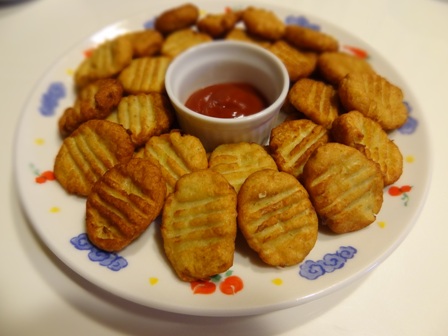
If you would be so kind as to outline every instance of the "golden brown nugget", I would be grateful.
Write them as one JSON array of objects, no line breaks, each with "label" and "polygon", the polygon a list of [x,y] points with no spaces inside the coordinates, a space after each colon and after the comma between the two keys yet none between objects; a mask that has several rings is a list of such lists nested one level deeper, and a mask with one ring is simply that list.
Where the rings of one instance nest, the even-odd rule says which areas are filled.
[{"label": "golden brown nugget", "polygon": [[300,263],[309,253],[316,243],[318,235],[318,218],[306,190],[292,175],[272,170],[263,170],[250,175],[243,184],[238,195],[238,226],[251,248],[256,251],[264,262],[272,266],[290,266]]},{"label": "golden brown nugget", "polygon": [[341,102],[347,111],[356,110],[379,123],[385,131],[391,131],[400,127],[407,121],[407,110],[403,100],[403,94],[401,89],[388,81],[387,79],[377,74],[363,73],[350,73],[341,80],[338,91]]},{"label": "golden brown nugget", "polygon": [[261,8],[256,8],[251,6],[243,10],[242,16],[242,20],[245,26],[247,31],[251,34],[268,40],[273,41],[280,39],[284,35],[285,31],[285,25],[283,21],[272,11]]},{"label": "golden brown nugget", "polygon": [[222,174],[229,182],[233,186],[237,193],[247,177],[258,170],[269,169],[278,170],[275,161],[261,145],[255,143],[239,142],[241,143],[222,144],[215,148],[210,155],[209,160],[209,168]]},{"label": "golden brown nugget", "polygon": [[199,11],[198,7],[190,3],[186,3],[179,6],[165,11],[158,16],[155,21],[154,25],[156,30],[157,30],[163,34],[168,34],[178,30],[193,26],[197,21],[199,17]]},{"label": "golden brown nugget", "polygon": [[309,28],[296,25],[287,25],[285,29],[284,39],[292,45],[302,50],[306,50],[313,51],[319,53],[330,51],[337,51],[339,48],[339,44],[338,40],[331,36],[322,32],[314,30]]},{"label": "golden brown nugget", "polygon": [[124,128],[130,132],[131,139],[135,146],[139,147],[145,144],[152,136],[161,134],[169,131],[174,119],[174,112],[168,97],[160,93],[153,92],[146,94],[130,95],[122,98],[116,111],[111,114],[107,119],[121,124]]},{"label": "golden brown nugget", "polygon": [[303,184],[307,190],[317,213],[323,224],[328,226],[334,233],[345,233],[359,230],[373,223],[382,206],[383,198],[383,178],[378,164],[369,159],[359,151],[349,146],[337,143],[329,143],[317,148],[313,153],[305,165],[303,173]]},{"label": "golden brown nugget", "polygon": [[279,40],[271,45],[268,50],[275,54],[284,64],[288,72],[289,76],[291,82],[294,82],[301,78],[304,78],[310,76],[316,68],[317,60],[317,54],[309,52],[302,52],[292,46],[283,40]]},{"label": "golden brown nugget", "polygon": [[132,156],[134,152],[134,147],[128,134],[122,126],[112,122],[104,120],[89,120],[81,125],[69,136],[65,138],[57,154],[54,165],[54,173],[57,180],[68,193],[83,196],[87,196],[95,182],[108,170],[119,163],[128,161]]},{"label": "golden brown nugget", "polygon": [[129,39],[131,43],[133,50],[133,58],[147,57],[155,55],[160,52],[164,39],[162,34],[156,30],[152,29],[146,29],[139,31],[134,31],[124,35],[123,38]]},{"label": "golden brown nugget", "polygon": [[326,52],[319,55],[317,66],[319,72],[324,79],[336,87],[338,86],[340,81],[349,73],[375,73],[375,72],[371,65],[364,59],[342,52]]},{"label": "golden brown nugget", "polygon": [[86,207],[86,230],[89,240],[99,249],[111,252],[120,251],[137,239],[149,226],[161,212],[164,202],[166,190],[165,182],[158,167],[143,159],[132,159],[126,162],[118,164],[109,170],[95,183],[87,198]]},{"label": "golden brown nugget", "polygon": [[89,83],[99,79],[110,78],[115,76],[123,70],[131,62],[133,55],[133,50],[131,42],[129,40],[121,38],[116,38],[112,40],[107,40],[94,49],[90,57],[84,59],[75,71],[74,78],[75,84],[77,88],[83,87]]},{"label": "golden brown nugget", "polygon": [[295,83],[289,91],[288,98],[294,107],[305,115],[315,123],[324,127],[330,129],[333,122],[342,111],[339,100],[339,96],[337,90],[330,85],[323,82],[307,78],[302,78]]},{"label": "golden brown nugget", "polygon": [[197,27],[200,32],[210,35],[213,38],[219,38],[224,36],[232,30],[241,18],[241,11],[230,11],[220,14],[207,14],[197,22]]},{"label": "golden brown nugget", "polygon": [[378,123],[367,117],[357,111],[352,111],[342,115],[335,120],[331,131],[334,140],[338,142],[355,148],[362,152],[370,159],[379,164],[382,173],[385,187],[397,181],[403,172],[403,157],[398,147],[388,136]]},{"label": "golden brown nugget", "polygon": [[165,56],[173,58],[175,57],[184,51],[196,45],[212,41],[213,40],[211,36],[207,34],[203,33],[187,28],[188,29],[179,30],[174,32],[167,36],[162,46],[161,50],[161,54]]},{"label": "golden brown nugget", "polygon": [[174,130],[168,133],[152,137],[134,156],[144,158],[159,166],[166,181],[167,187],[167,193],[172,193],[177,182],[180,177],[191,172],[208,168],[208,160],[206,152],[202,144],[199,139],[191,135],[183,134],[178,130]]},{"label": "golden brown nugget", "polygon": [[233,261],[237,228],[236,217],[236,206],[237,200],[235,191],[221,174],[208,169],[198,171],[182,176],[177,183],[174,193],[170,194],[167,198],[163,209],[161,229],[164,249],[167,257],[179,278],[184,281],[202,280],[226,271],[233,265]]},{"label": "golden brown nugget", "polygon": [[65,137],[69,135],[85,121],[93,119],[103,119],[107,117],[119,103],[123,94],[123,89],[121,84],[115,79],[102,79],[88,84],[79,91],[73,107],[67,108],[59,119],[58,124],[59,131],[62,137]]},{"label": "golden brown nugget", "polygon": [[237,27],[233,29],[226,35],[225,39],[228,40],[238,41],[252,43],[264,48],[270,47],[271,43],[271,42],[265,39],[260,38],[256,36],[250,34],[245,30]]},{"label": "golden brown nugget", "polygon": [[290,174],[297,178],[301,177],[303,170],[305,164],[315,149],[324,144],[328,143],[329,139],[328,131],[324,128],[306,119],[284,121],[276,127],[272,129],[269,144],[270,152],[277,165],[279,170]]},{"label": "golden brown nugget", "polygon": [[123,86],[125,92],[129,94],[134,94],[156,92],[161,93],[165,91],[165,73],[171,61],[171,58],[163,56],[155,56],[151,57],[145,57],[134,59],[119,75],[118,79]]}]

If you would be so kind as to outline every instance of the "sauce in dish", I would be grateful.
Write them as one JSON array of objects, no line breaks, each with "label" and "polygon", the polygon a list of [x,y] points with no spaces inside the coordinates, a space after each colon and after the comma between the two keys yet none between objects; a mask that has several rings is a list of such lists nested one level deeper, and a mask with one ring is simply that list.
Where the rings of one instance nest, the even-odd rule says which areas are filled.
[{"label": "sauce in dish", "polygon": [[212,117],[223,118],[235,118],[252,115],[261,111],[268,106],[266,98],[253,86],[247,83],[221,83],[205,87],[194,92],[186,101],[186,106],[190,109],[201,114]]}]

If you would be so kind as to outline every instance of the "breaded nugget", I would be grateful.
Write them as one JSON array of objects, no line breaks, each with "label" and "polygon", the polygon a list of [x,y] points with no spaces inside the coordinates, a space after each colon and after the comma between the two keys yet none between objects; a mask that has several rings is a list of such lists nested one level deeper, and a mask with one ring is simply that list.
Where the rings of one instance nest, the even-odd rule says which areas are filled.
[{"label": "breaded nugget", "polygon": [[158,92],[160,93],[165,91],[165,73],[171,61],[171,58],[163,56],[154,56],[152,57],[145,57],[134,59],[119,75],[118,79],[123,86],[125,92],[129,94],[147,93],[154,92]]},{"label": "breaded nugget", "polygon": [[339,48],[339,43],[337,39],[325,33],[318,31],[309,28],[296,25],[287,25],[285,29],[284,39],[292,45],[300,49],[305,50],[313,51],[319,53],[329,51],[337,51]]},{"label": "breaded nugget", "polygon": [[202,280],[226,271],[233,265],[233,261],[237,228],[236,218],[237,214],[236,209],[237,198],[234,190],[222,175],[211,170],[207,169],[190,173],[183,176],[178,181],[174,192],[167,197],[163,210],[161,230],[164,249],[167,257],[179,278],[184,281]]},{"label": "breaded nugget", "polygon": [[133,57],[136,58],[151,56],[155,55],[160,52],[164,39],[161,33],[153,29],[147,29],[139,31],[133,31],[129,33],[124,35],[123,38],[127,38],[131,43],[133,50]]},{"label": "breaded nugget", "polygon": [[274,12],[262,8],[258,8],[250,6],[243,10],[242,16],[242,20],[246,28],[249,33],[254,35],[268,40],[273,41],[280,39],[284,35],[285,31],[285,24]]},{"label": "breaded nugget", "polygon": [[241,186],[249,175],[259,170],[266,169],[278,170],[276,164],[272,157],[268,153],[261,145],[254,143],[241,142],[239,143],[232,143],[220,145],[213,150],[209,158],[209,168],[222,174],[234,188],[238,192]]},{"label": "breaded nugget", "polygon": [[168,133],[152,137],[134,156],[147,159],[159,166],[166,181],[167,187],[167,193],[173,192],[176,183],[181,176],[199,170],[208,168],[208,160],[206,152],[202,144],[199,139],[191,135],[183,134],[178,130],[174,130]]},{"label": "breaded nugget", "polygon": [[334,140],[341,143],[355,148],[362,152],[370,159],[379,164],[379,166],[383,175],[384,185],[389,185],[397,181],[401,175],[403,170],[403,157],[398,147],[388,136],[378,123],[367,117],[357,111],[352,111],[342,115],[335,120],[331,131]]},{"label": "breaded nugget", "polygon": [[158,167],[143,159],[133,159],[129,161],[118,164],[107,171],[94,185],[87,198],[86,207],[86,230],[89,240],[99,249],[112,252],[120,251],[140,236],[161,212],[164,202],[166,191],[165,182]]},{"label": "breaded nugget", "polygon": [[169,57],[173,58],[189,48],[202,43],[210,42],[213,40],[211,36],[207,34],[203,33],[187,28],[185,29],[176,31],[167,36],[162,46],[161,50],[161,54]]},{"label": "breaded nugget", "polygon": [[246,30],[237,27],[233,29],[226,35],[225,39],[228,40],[239,41],[244,42],[253,43],[261,47],[266,48],[270,46],[271,45],[271,41],[249,34]]},{"label": "breaded nugget", "polygon": [[288,98],[292,105],[315,123],[329,129],[331,128],[332,123],[342,111],[342,109],[340,105],[338,92],[332,86],[320,81],[307,78],[302,78],[295,83],[289,91]]},{"label": "breaded nugget", "polygon": [[323,224],[328,226],[334,233],[345,233],[359,230],[373,223],[382,206],[383,198],[383,177],[378,164],[369,159],[359,151],[351,147],[337,143],[328,143],[317,148],[313,153],[305,165],[303,173],[303,184],[307,190],[317,213]]},{"label": "breaded nugget", "polygon": [[343,52],[325,52],[320,54],[318,59],[317,66],[319,72],[326,81],[337,87],[342,79],[349,73],[374,73],[374,70],[366,60]]},{"label": "breaded nugget", "polygon": [[197,22],[197,27],[200,32],[207,34],[214,38],[218,38],[222,37],[231,31],[235,26],[241,18],[242,11],[230,11],[220,14],[207,14]]},{"label": "breaded nugget", "polygon": [[112,40],[107,40],[94,49],[90,57],[84,59],[75,71],[74,78],[75,84],[78,89],[85,86],[89,83],[99,79],[110,78],[115,76],[123,70],[131,62],[133,55],[133,50],[131,42],[127,39],[120,38],[116,38]]},{"label": "breaded nugget", "polygon": [[390,131],[400,127],[407,121],[407,110],[403,100],[403,94],[401,89],[388,81],[387,79],[374,73],[350,73],[341,80],[338,90],[339,96],[343,106],[349,111],[356,110],[368,117],[378,122],[385,131]]},{"label": "breaded nugget", "polygon": [[160,14],[156,19],[154,25],[156,30],[157,30],[163,34],[168,34],[178,30],[193,26],[197,21],[199,17],[199,11],[198,7],[193,4],[189,3],[184,4],[179,6],[165,11]]},{"label": "breaded nugget", "polygon": [[277,165],[279,170],[290,174],[297,178],[301,177],[304,165],[315,149],[329,141],[328,131],[324,128],[306,119],[285,121],[272,129],[269,144],[270,152]]},{"label": "breaded nugget", "polygon": [[305,188],[290,174],[267,169],[256,172],[248,177],[242,186],[238,195],[238,226],[251,248],[257,252],[262,260],[269,265],[282,267],[298,264],[308,255],[316,243],[318,235],[318,218]]},{"label": "breaded nugget", "polygon": [[271,45],[268,50],[275,54],[284,64],[288,72],[289,76],[291,82],[294,82],[301,78],[307,77],[311,75],[316,67],[317,61],[317,54],[310,52],[302,52],[297,49],[293,47],[284,40],[279,40]]},{"label": "breaded nugget", "polygon": [[134,148],[129,135],[122,126],[112,122],[104,120],[88,120],[80,126],[69,136],[65,138],[57,154],[54,165],[54,173],[57,180],[68,193],[83,196],[87,196],[95,182],[109,169],[119,163],[128,161],[132,156],[134,152]]},{"label": "breaded nugget", "polygon": [[107,119],[121,124],[124,128],[130,132],[131,139],[136,147],[144,145],[152,136],[161,134],[169,131],[174,119],[174,111],[168,97],[160,93],[152,92],[147,94],[130,95],[122,98],[116,111],[111,114]]},{"label": "breaded nugget", "polygon": [[69,135],[85,121],[93,119],[103,119],[107,117],[119,103],[123,93],[122,85],[115,79],[102,79],[88,84],[79,91],[73,107],[67,108],[59,119],[58,124],[59,131],[62,137],[65,137]]}]

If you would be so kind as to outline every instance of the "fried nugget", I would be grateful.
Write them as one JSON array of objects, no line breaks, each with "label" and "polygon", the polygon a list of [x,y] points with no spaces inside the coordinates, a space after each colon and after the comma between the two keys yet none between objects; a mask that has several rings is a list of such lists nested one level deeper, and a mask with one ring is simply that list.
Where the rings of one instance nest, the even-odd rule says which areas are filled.
[{"label": "fried nugget", "polygon": [[163,210],[161,230],[164,249],[167,257],[179,278],[184,281],[204,280],[212,276],[227,271],[233,264],[237,228],[236,217],[236,193],[224,177],[218,173],[207,169],[190,173],[183,176],[178,181],[174,192],[167,197]]},{"label": "fried nugget", "polygon": [[247,177],[258,170],[267,169],[277,170],[276,164],[272,157],[268,153],[261,145],[254,143],[240,142],[240,143],[221,144],[213,150],[209,158],[209,168],[222,174],[234,188],[237,193]]},{"label": "fried nugget", "polygon": [[322,32],[314,30],[313,29],[296,25],[287,25],[285,29],[284,39],[292,45],[302,50],[314,51],[315,52],[320,53],[328,51],[337,51],[339,48],[339,44],[338,40],[331,36]]},{"label": "fried nugget", "polygon": [[143,159],[133,159],[129,161],[118,164],[106,172],[94,185],[87,198],[86,207],[86,232],[90,241],[99,249],[111,252],[116,252],[123,249],[139,237],[149,226],[161,212],[164,202],[166,191],[165,182],[158,167]]},{"label": "fried nugget", "polygon": [[288,173],[299,179],[302,174],[304,165],[315,149],[324,144],[328,143],[329,139],[328,131],[324,128],[306,119],[286,121],[272,129],[269,144],[270,152],[280,171]]},{"label": "fried nugget", "polygon": [[341,80],[338,90],[339,96],[343,105],[347,111],[356,110],[379,123],[385,131],[391,131],[400,127],[407,121],[407,110],[403,100],[403,93],[401,89],[383,77],[374,73],[350,73]]},{"label": "fried nugget", "polygon": [[115,79],[102,79],[88,84],[80,90],[77,96],[73,107],[67,108],[59,119],[58,124],[59,131],[62,137],[65,137],[69,135],[85,121],[93,119],[103,119],[107,117],[119,103],[123,94],[123,89],[121,84]]},{"label": "fried nugget", "polygon": [[197,27],[200,32],[207,34],[213,38],[219,38],[224,36],[232,30],[241,18],[242,11],[230,11],[220,14],[207,14],[197,22]]},{"label": "fried nugget", "polygon": [[207,34],[203,33],[187,28],[185,29],[176,31],[167,36],[162,46],[161,50],[161,54],[173,58],[178,55],[184,51],[196,45],[212,41],[213,40],[211,36]]},{"label": "fried nugget", "polygon": [[129,33],[124,35],[123,38],[129,39],[133,49],[133,58],[137,58],[144,57],[153,56],[160,52],[164,39],[161,33],[153,29],[146,29],[139,31],[133,31]]},{"label": "fried nugget", "polygon": [[334,140],[341,143],[355,148],[362,152],[370,159],[379,164],[382,173],[385,187],[397,181],[401,175],[403,170],[403,157],[398,147],[388,136],[378,123],[367,117],[357,111],[352,111],[342,115],[335,120],[331,132]]},{"label": "fried nugget", "polygon": [[130,132],[131,139],[135,146],[139,147],[145,144],[152,136],[161,134],[169,131],[174,119],[174,110],[167,96],[163,94],[155,92],[145,94],[130,95],[122,98],[117,109],[106,119],[123,125],[124,128]]},{"label": "fried nugget", "polygon": [[106,171],[119,163],[128,161],[133,156],[134,148],[129,135],[122,126],[112,122],[104,120],[88,120],[80,126],[69,136],[65,138],[57,154],[54,165],[54,173],[57,180],[60,184],[68,193],[83,196],[87,196],[95,182],[99,180]]},{"label": "fried nugget", "polygon": [[310,157],[305,165],[303,173],[303,184],[307,190],[317,213],[323,224],[328,226],[334,233],[345,233],[360,230],[374,222],[383,202],[383,178],[378,164],[369,159],[359,151],[349,146],[337,143],[328,143],[317,148]]},{"label": "fried nugget", "polygon": [[271,44],[271,42],[267,40],[250,34],[245,30],[238,27],[237,27],[233,29],[226,35],[225,39],[228,40],[238,41],[252,43],[264,48],[268,48]]},{"label": "fried nugget", "polygon": [[374,73],[374,70],[366,60],[343,52],[325,52],[320,54],[317,63],[317,68],[324,79],[333,85],[337,87],[342,79],[349,73]]},{"label": "fried nugget", "polygon": [[320,81],[307,78],[302,78],[295,83],[289,91],[288,98],[292,105],[315,123],[329,129],[331,128],[332,123],[342,111],[342,109],[340,105],[338,92],[332,86]]},{"label": "fried nugget", "polygon": [[186,3],[177,7],[167,10],[161,13],[156,19],[154,25],[155,29],[164,34],[168,34],[178,30],[193,26],[197,21],[199,17],[199,11],[198,7],[190,3]]},{"label": "fried nugget", "polygon": [[252,249],[257,252],[262,260],[269,265],[282,267],[298,264],[308,255],[316,243],[318,235],[318,218],[305,188],[292,175],[267,169],[256,172],[249,176],[242,186],[238,195],[238,226]]},{"label": "fried nugget", "polygon": [[294,82],[301,78],[304,78],[310,76],[316,68],[317,60],[317,54],[310,52],[302,52],[297,49],[293,47],[285,41],[279,40],[271,45],[268,50],[275,54],[284,64],[288,72],[289,76],[291,82]]},{"label": "fried nugget", "polygon": [[251,6],[243,10],[242,16],[242,20],[248,32],[253,35],[272,41],[282,38],[285,32],[285,24],[274,12],[261,8],[257,8]]},{"label": "fried nugget", "polygon": [[115,76],[123,70],[131,62],[133,55],[133,48],[131,43],[128,39],[118,38],[111,40],[107,40],[94,49],[90,57],[84,59],[75,71],[74,78],[75,84],[77,88],[83,87],[89,83],[99,79],[110,78]]},{"label": "fried nugget", "polygon": [[206,152],[202,144],[199,139],[191,135],[183,134],[178,130],[174,130],[168,133],[152,137],[134,156],[144,158],[159,166],[166,181],[167,187],[167,193],[172,193],[177,182],[180,177],[191,172],[208,168],[208,160]]},{"label": "fried nugget", "polygon": [[165,73],[171,61],[171,58],[163,56],[155,56],[151,57],[145,57],[134,59],[119,75],[118,79],[123,86],[125,92],[129,94],[134,94],[156,92],[161,93],[165,91]]}]

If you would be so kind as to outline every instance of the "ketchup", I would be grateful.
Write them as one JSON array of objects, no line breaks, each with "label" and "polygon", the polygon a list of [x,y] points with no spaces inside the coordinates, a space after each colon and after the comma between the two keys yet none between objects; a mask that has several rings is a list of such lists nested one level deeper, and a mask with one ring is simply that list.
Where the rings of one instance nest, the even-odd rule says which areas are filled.
[{"label": "ketchup", "polygon": [[247,83],[224,83],[212,85],[198,90],[189,97],[186,102],[187,107],[194,111],[207,116],[221,118],[236,118],[251,115],[261,111],[268,106],[266,98],[253,86]]}]

